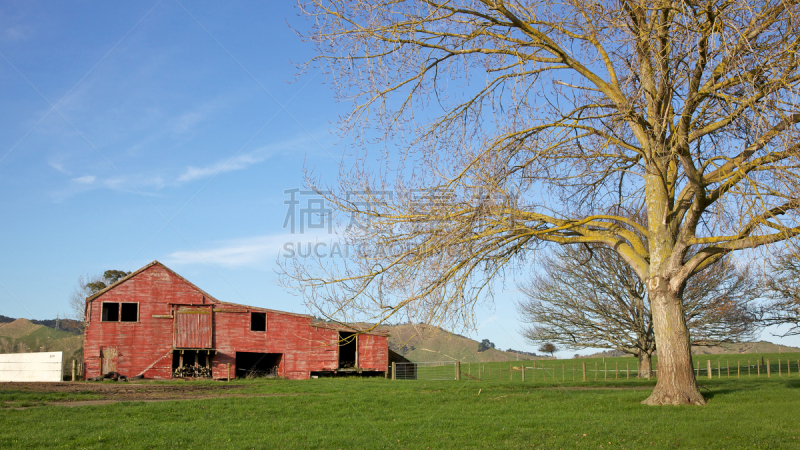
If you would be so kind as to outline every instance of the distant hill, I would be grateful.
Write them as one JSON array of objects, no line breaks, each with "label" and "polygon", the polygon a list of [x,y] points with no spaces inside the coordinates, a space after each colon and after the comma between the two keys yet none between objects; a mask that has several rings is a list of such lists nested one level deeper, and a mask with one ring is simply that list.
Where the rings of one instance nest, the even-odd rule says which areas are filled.
[{"label": "distant hill", "polygon": [[[77,321],[69,319],[59,319],[39,320],[31,319],[30,322],[34,324],[43,325],[52,328],[79,334],[81,333],[81,323]],[[8,316],[0,315],[0,326],[5,323],[9,323],[13,322],[17,319]]]},{"label": "distant hill", "polygon": [[[389,342],[389,348],[414,362],[458,360],[464,362],[491,362],[521,360],[546,359],[547,357],[491,349],[483,352],[477,352],[479,342],[434,326],[404,324],[406,325],[385,326],[380,329],[390,333]],[[765,341],[736,343],[709,347],[693,347],[692,352],[697,355],[710,354],[776,353],[793,353],[800,352],[800,348],[775,344]],[[586,357],[615,356],[630,356],[621,351],[609,350]]]},{"label": "distant hill", "polygon": [[39,324],[26,319],[17,319],[12,322],[0,323],[0,353],[22,353],[44,351],[64,351],[64,360],[78,359],[82,348],[83,336],[72,332],[62,331]]},{"label": "distant hill", "polygon": [[502,351],[497,349],[491,349],[478,353],[479,342],[447,331],[440,328],[426,325],[400,325],[381,327],[381,329],[390,332],[389,347],[396,352],[415,362],[456,360],[464,362],[490,362],[541,359],[545,358],[529,355]]},{"label": "distant hill", "polygon": [[756,353],[793,353],[800,352],[800,348],[776,344],[765,341],[751,342],[739,343],[723,344],[719,346],[705,347],[692,347],[693,354],[733,354]]}]

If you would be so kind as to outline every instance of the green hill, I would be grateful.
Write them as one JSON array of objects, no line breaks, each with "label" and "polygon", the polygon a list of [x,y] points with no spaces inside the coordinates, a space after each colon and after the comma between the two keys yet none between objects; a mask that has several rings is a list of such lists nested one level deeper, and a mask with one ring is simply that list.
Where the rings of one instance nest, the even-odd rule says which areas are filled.
[{"label": "green hill", "polygon": [[81,349],[83,337],[81,335],[65,331],[61,331],[42,325],[35,324],[26,319],[18,319],[12,322],[0,324],[0,353],[17,353],[63,351],[65,360],[77,359]]},{"label": "green hill", "polygon": [[544,359],[540,357],[502,351],[495,349],[478,352],[478,342],[433,326],[423,325],[397,325],[381,328],[390,333],[389,345],[392,350],[415,362],[456,360],[464,362],[496,362],[521,360]]}]

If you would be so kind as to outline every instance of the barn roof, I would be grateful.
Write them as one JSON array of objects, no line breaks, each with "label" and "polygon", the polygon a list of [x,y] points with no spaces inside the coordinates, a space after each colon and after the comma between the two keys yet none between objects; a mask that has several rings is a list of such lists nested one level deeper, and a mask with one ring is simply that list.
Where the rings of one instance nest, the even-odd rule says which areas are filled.
[{"label": "barn roof", "polygon": [[146,265],[124,277],[120,279],[115,283],[103,289],[88,297],[87,296],[86,303],[91,302],[107,292],[139,274],[149,268],[155,265],[159,265],[180,279],[196,289],[200,292],[207,298],[211,299],[214,303],[223,303],[218,300],[201,289],[162,263],[156,260]]},{"label": "barn roof", "polygon": [[[196,285],[162,263],[156,260],[120,279],[115,283],[95,293],[91,296],[86,298],[87,303],[92,302],[102,295],[155,265],[159,265],[184,282],[196,289],[213,303],[221,305],[258,311],[279,313],[294,316],[307,317],[313,320],[314,316],[303,314],[258,307],[258,306],[243,305],[236,303],[224,302],[213,297]],[[334,323],[324,322],[314,322],[312,326],[323,328],[330,328],[345,331],[364,331],[356,328]],[[380,331],[375,330],[367,332],[370,334],[384,334]]]},{"label": "barn roof", "polygon": [[193,287],[213,303],[221,305],[242,308],[259,311],[268,312],[273,312],[283,314],[312,318],[313,316],[305,314],[282,311],[253,306],[221,301],[212,296],[187,279],[157,260],[150,263],[122,278],[115,283],[99,291],[86,299],[87,303],[95,300],[99,297],[149,268],[155,265],[159,265],[184,282]]}]

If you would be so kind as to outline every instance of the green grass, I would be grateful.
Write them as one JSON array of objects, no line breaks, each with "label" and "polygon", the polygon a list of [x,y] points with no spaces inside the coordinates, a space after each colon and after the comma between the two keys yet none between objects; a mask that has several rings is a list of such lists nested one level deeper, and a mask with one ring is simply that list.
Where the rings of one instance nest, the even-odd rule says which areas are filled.
[{"label": "green grass", "polygon": [[[652,386],[654,381],[537,383],[486,381],[393,381],[381,379],[324,379],[301,381],[272,380],[235,381],[251,394],[279,393],[301,395],[289,396],[231,398],[151,403],[133,402],[81,407],[43,406],[19,410],[0,410],[0,448],[62,447],[77,448],[129,447],[134,448],[414,448],[686,448],[800,448],[800,427],[796,424],[800,409],[800,379],[795,371],[792,377],[712,379],[702,381],[709,404],[702,407],[648,407],[638,403],[649,395],[649,390],[576,390],[569,387]],[[14,398],[15,393],[6,386],[0,393],[0,399]]]}]

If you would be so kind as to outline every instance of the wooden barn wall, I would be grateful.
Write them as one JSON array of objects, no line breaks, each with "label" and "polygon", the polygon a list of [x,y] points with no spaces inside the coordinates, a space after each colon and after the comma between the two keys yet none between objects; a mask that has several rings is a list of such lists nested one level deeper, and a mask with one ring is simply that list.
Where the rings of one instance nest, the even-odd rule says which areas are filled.
[{"label": "wooden barn wall", "polygon": [[[199,304],[204,303],[203,294],[189,284],[177,277],[160,265],[154,265],[97,298],[90,305],[91,319],[85,333],[85,376],[92,377],[101,375],[101,346],[117,347],[118,353],[117,371],[128,376],[135,375],[161,358],[163,358],[144,374],[146,378],[171,378],[172,357],[163,357],[172,350],[173,324],[172,319],[162,318],[154,318],[153,315],[170,315],[170,303]],[[139,322],[101,322],[102,302],[139,302]]]},{"label": "wooden barn wall", "polygon": [[[172,377],[173,320],[169,317],[171,313],[170,304],[210,304],[211,299],[205,299],[202,292],[156,263],[90,302],[90,321],[85,334],[85,377],[101,376],[101,353],[105,347],[115,347],[117,351],[117,372],[132,377],[153,364],[144,374],[146,378],[164,379]],[[267,312],[267,331],[250,331],[250,311],[248,307],[222,304],[215,304],[210,318],[213,324],[212,347],[217,350],[212,363],[213,378],[226,378],[229,363],[232,377],[236,374],[236,352],[282,353],[278,374],[290,379],[306,379],[312,371],[336,370],[338,366],[338,332],[327,328],[312,326],[310,317],[277,312]],[[388,340],[386,336],[360,335],[358,344],[359,364],[363,369],[383,371],[388,369]],[[139,302],[139,322],[101,322],[102,302]]]},{"label": "wooden barn wall", "polygon": [[386,371],[388,367],[388,337],[376,335],[360,335],[358,339],[358,345],[359,367],[366,370]]},{"label": "wooden barn wall", "polygon": [[329,370],[337,369],[338,355],[336,345],[337,332],[311,326],[309,317],[273,312],[267,312],[267,331],[250,331],[250,312],[239,313],[223,312],[215,310],[215,340],[218,353],[213,369],[213,378],[225,378],[227,374],[227,364],[231,363],[231,374],[235,373],[235,352],[282,353],[281,362],[278,369],[280,375],[290,379],[307,379],[310,371]]}]

